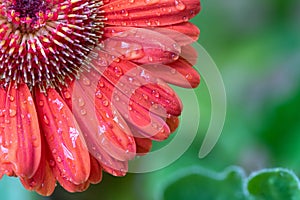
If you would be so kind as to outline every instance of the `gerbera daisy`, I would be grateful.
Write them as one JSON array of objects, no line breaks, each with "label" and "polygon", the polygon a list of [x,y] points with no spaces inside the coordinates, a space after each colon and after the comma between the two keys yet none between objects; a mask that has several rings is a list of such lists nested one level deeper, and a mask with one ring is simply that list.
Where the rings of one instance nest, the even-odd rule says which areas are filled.
[{"label": "gerbera daisy", "polygon": [[178,97],[166,82],[184,87],[196,87],[200,80],[198,73],[192,67],[193,62],[186,59],[186,55],[192,55],[194,51],[189,45],[198,38],[199,30],[188,21],[200,11],[200,0],[20,0],[0,0],[0,152],[0,178],[4,175],[19,177],[24,187],[44,195],[50,195],[54,190],[57,181],[69,192],[85,191],[91,183],[100,183],[103,170],[115,176],[122,176],[126,174],[129,160],[138,155],[142,155],[150,151],[152,140],[164,140],[177,128],[182,106]]}]

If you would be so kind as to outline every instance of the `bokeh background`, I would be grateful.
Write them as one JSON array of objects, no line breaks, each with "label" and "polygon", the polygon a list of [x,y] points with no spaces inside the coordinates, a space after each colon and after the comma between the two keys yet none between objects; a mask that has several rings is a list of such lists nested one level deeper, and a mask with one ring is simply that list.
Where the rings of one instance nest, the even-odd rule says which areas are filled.
[{"label": "bokeh background", "polygon": [[[209,53],[217,65],[223,77],[227,95],[227,115],[225,125],[221,136],[216,146],[210,154],[202,160],[197,157],[210,117],[210,105],[209,94],[204,81],[196,91],[199,96],[199,106],[201,110],[201,119],[198,133],[192,145],[177,161],[165,168],[154,172],[142,174],[129,174],[125,177],[118,178],[105,174],[102,183],[91,186],[85,193],[71,194],[66,192],[58,186],[54,194],[50,197],[42,197],[32,192],[25,191],[17,179],[4,177],[0,182],[0,199],[7,200],[28,200],[32,199],[41,200],[102,200],[119,199],[132,200],[136,199],[151,200],[157,196],[159,186],[177,176],[179,172],[192,166],[200,167],[211,172],[221,172],[226,168],[234,165],[241,166],[247,174],[258,169],[274,167],[283,167],[293,170],[300,177],[300,11],[300,0],[202,0],[202,12],[192,21],[202,30],[199,42]],[[217,193],[222,191],[222,186],[209,185],[204,190],[199,187],[193,193],[199,193],[199,199],[214,200],[207,197],[206,193],[213,191]],[[171,197],[167,195],[165,199],[179,199],[179,196]],[[192,185],[195,180],[191,178],[186,181]],[[153,148],[159,148],[162,144],[155,144]],[[172,186],[168,191],[172,195]],[[191,118],[188,123],[195,123]],[[230,190],[230,184],[225,189]],[[196,105],[184,105],[187,107]],[[182,186],[182,190],[188,189]]]}]

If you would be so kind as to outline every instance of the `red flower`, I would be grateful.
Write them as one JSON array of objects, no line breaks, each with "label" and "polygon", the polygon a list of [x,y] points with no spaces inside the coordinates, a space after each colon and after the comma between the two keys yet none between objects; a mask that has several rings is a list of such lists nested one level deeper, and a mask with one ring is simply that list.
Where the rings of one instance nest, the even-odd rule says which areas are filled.
[{"label": "red flower", "polygon": [[[199,30],[187,21],[200,11],[200,0],[42,0],[0,0],[0,150],[0,175],[18,176],[25,188],[35,191],[43,195],[49,195],[53,192],[57,180],[69,192],[85,191],[90,184],[101,182],[102,170],[116,176],[126,175],[128,161],[138,154],[144,154],[150,151],[152,140],[165,140],[177,127],[182,107],[179,98],[165,82],[185,87],[196,87],[200,80],[198,73],[192,67],[193,61],[185,60],[186,55],[191,55],[195,51],[188,45],[198,38]],[[183,33],[189,37],[182,37]]]}]

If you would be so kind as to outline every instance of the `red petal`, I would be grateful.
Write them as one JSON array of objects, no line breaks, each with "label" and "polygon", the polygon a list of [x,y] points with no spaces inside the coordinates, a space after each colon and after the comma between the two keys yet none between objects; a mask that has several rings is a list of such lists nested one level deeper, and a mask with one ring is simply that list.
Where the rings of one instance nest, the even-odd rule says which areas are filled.
[{"label": "red petal", "polygon": [[196,65],[198,57],[198,53],[196,49],[190,45],[186,45],[181,47],[182,51],[180,56],[187,61],[193,66]]},{"label": "red petal", "polygon": [[120,0],[118,1],[114,1],[103,6],[104,15],[108,20],[104,23],[111,25],[134,26],[162,26],[184,22],[185,22],[194,17],[200,10],[200,0],[128,0]]},{"label": "red petal", "polygon": [[[76,82],[72,93],[73,99],[73,111],[77,119],[80,123],[81,127],[85,127],[85,135],[88,145],[93,144],[106,152],[113,157],[121,161],[126,161],[134,157],[136,149],[134,139],[130,131],[125,122],[107,97],[103,94],[98,94],[96,89],[98,81],[100,75],[93,71],[94,72],[82,73],[81,78]],[[90,146],[90,152],[92,147],[94,146]],[[87,80],[89,84],[86,84]],[[86,126],[87,123],[89,127]]]},{"label": "red petal", "polygon": [[91,171],[90,175],[88,181],[89,179],[89,182],[93,184],[97,184],[97,183],[101,182],[102,178],[102,169],[98,161],[91,155],[90,155]]},{"label": "red petal", "polygon": [[[96,58],[93,62],[93,66],[109,81],[119,90],[125,94],[133,101],[141,105],[145,108],[148,109],[152,107],[152,112],[157,114],[161,114],[161,109],[155,110],[153,105],[160,105],[165,111],[165,113],[173,115],[180,115],[182,107],[181,101],[173,90],[166,84],[162,80],[158,79],[151,73],[139,66],[129,61],[119,60],[115,62],[112,62],[105,66],[99,65]],[[98,60],[99,59],[105,56],[103,52],[95,50],[99,56]]]},{"label": "red petal", "polygon": [[172,62],[177,59],[179,55],[181,50],[179,45],[173,40],[169,37],[149,29],[135,28],[131,28],[133,29],[128,29],[124,32],[115,35],[104,40],[103,49],[104,50],[117,57],[128,60],[132,60],[138,63],[167,63]]},{"label": "red petal", "polygon": [[172,132],[173,132],[177,129],[179,125],[179,121],[178,117],[174,116],[169,116],[171,117],[167,118],[167,121],[166,121],[171,131]]},{"label": "red petal", "polygon": [[[193,24],[189,22],[179,24],[162,27],[146,28],[159,33],[163,35],[167,36],[172,39],[181,46],[193,43],[195,41],[197,41],[200,33],[198,27]],[[134,27],[120,26],[108,26],[104,27],[104,36],[105,38],[118,37],[118,35],[120,35],[125,34],[122,32],[128,32],[133,29],[134,29]],[[148,39],[150,38],[144,37]]]},{"label": "red petal", "polygon": [[167,65],[159,64],[154,64],[144,65],[143,67],[149,71],[156,74],[158,78],[160,78],[166,82],[172,84],[182,87],[189,88],[194,88],[198,86],[200,82],[200,77],[198,73],[191,65],[191,64],[182,58],[181,58],[176,61]]},{"label": "red petal", "polygon": [[38,105],[37,108],[39,116],[41,126],[45,135],[45,137],[53,156],[57,167],[67,180],[75,184],[81,184],[87,181],[90,173],[89,153],[84,140],[83,139],[80,134],[80,130],[74,118],[72,113],[60,96],[54,89],[47,89],[47,96],[39,91],[37,88],[36,93],[36,101]]},{"label": "red petal", "polygon": [[[122,138],[128,138],[124,141],[124,146],[128,146],[126,150],[122,150],[121,146],[114,145],[117,143],[111,143],[109,137],[108,139],[105,133],[99,134],[99,122],[97,118],[96,113],[102,111],[95,111],[95,94],[96,88],[95,81],[96,85],[100,76],[95,74],[90,72],[90,73],[81,73],[81,79],[75,82],[72,93],[73,102],[73,106],[72,110],[78,122],[86,140],[90,152],[92,156],[96,158],[101,165],[104,170],[114,175],[122,176],[126,174],[127,168],[127,160],[133,158],[136,152],[134,139],[131,135],[130,131],[126,124],[123,124],[122,119],[117,112],[112,104],[111,107],[113,116],[109,115],[105,117],[112,118],[113,121],[117,122],[117,120],[113,120],[114,116],[117,116],[120,120],[119,128],[123,129],[125,135],[122,136]],[[116,159],[115,157],[119,158],[120,160]],[[85,76],[88,75],[89,79]],[[104,104],[106,105],[106,101]],[[109,104],[111,103],[107,102]]]},{"label": "red petal", "polygon": [[63,188],[69,192],[82,192],[86,190],[89,186],[90,185],[89,181],[86,181],[80,184],[74,184],[74,182],[69,181],[68,178],[65,177],[65,173],[64,175],[57,167],[54,167],[53,170],[53,172],[57,180]]},{"label": "red petal", "polygon": [[46,151],[46,145],[47,145],[43,139],[41,161],[38,169],[32,178],[29,179],[25,178],[20,178],[21,181],[24,187],[28,190],[34,190],[41,195],[46,196],[50,196],[53,192],[55,188],[56,184],[56,180],[54,176],[51,168],[49,163],[48,148]]},{"label": "red petal", "polygon": [[32,177],[38,168],[41,156],[41,142],[39,125],[34,104],[28,87],[24,84],[20,84],[17,89],[15,86],[10,86],[7,93],[2,87],[0,90],[0,100],[1,98],[0,106],[2,106],[0,119],[3,125],[0,136],[1,136],[0,145],[1,149],[0,158],[1,165],[7,164],[5,169],[9,171],[13,170],[17,176],[29,178]]},{"label": "red petal", "polygon": [[198,40],[198,39],[200,32],[199,28],[195,25],[189,22],[185,22],[187,23],[183,23],[170,26],[155,28],[153,28],[153,30],[158,32],[171,38],[181,46],[187,45],[192,43]]},{"label": "red petal", "polygon": [[150,152],[152,145],[152,140],[148,138],[140,138],[136,137],[135,139],[137,146],[137,153],[140,155],[144,155],[148,153],[149,152]]}]

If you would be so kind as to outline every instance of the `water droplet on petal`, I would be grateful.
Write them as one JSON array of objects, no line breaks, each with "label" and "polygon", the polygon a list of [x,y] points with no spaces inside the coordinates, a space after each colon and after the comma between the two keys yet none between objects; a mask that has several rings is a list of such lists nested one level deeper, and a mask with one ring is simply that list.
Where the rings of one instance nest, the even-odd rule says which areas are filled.
[{"label": "water droplet on petal", "polygon": [[184,16],[183,16],[182,20],[185,22],[187,22],[188,21],[188,17]]},{"label": "water droplet on petal", "polygon": [[10,117],[12,117],[16,116],[16,110],[14,109],[9,109],[9,113]]},{"label": "water droplet on petal", "polygon": [[47,116],[45,114],[43,117],[44,124],[45,122],[48,126],[49,123],[49,120]]},{"label": "water droplet on petal", "polygon": [[87,113],[88,112],[84,109],[81,109],[80,111],[81,115],[86,115]]},{"label": "water droplet on petal", "polygon": [[134,3],[136,1],[134,0],[128,0],[129,3]]},{"label": "water droplet on petal", "polygon": [[83,99],[84,98],[78,98],[78,105],[81,107],[85,105],[85,103]]},{"label": "water droplet on petal", "polygon": [[38,106],[43,106],[44,105],[44,101],[42,100],[40,100],[38,104],[40,105]]},{"label": "water droplet on petal", "polygon": [[189,73],[185,75],[186,79],[190,80],[194,77]]},{"label": "water droplet on petal", "polygon": [[145,0],[144,2],[148,5],[151,5],[156,4],[161,0]]},{"label": "water droplet on petal", "polygon": [[105,107],[107,107],[109,104],[110,103],[106,100],[105,100],[102,102]]},{"label": "water droplet on petal", "polygon": [[103,97],[103,96],[100,90],[98,90],[95,94],[96,97],[100,99]]},{"label": "water droplet on petal", "polygon": [[87,86],[89,86],[91,83],[89,79],[85,77],[83,79],[83,84]]},{"label": "water droplet on petal", "polygon": [[52,154],[56,154],[57,153],[57,149],[54,148],[52,151]]},{"label": "water droplet on petal", "polygon": [[117,77],[121,77],[119,76],[123,75],[123,71],[122,70],[119,66],[115,66],[114,69],[114,71]]},{"label": "water droplet on petal", "polygon": [[146,100],[150,99],[149,98],[148,95],[144,94],[142,94],[143,98]]},{"label": "water droplet on petal", "polygon": [[64,98],[66,99],[70,99],[71,98],[71,94],[67,91],[66,90],[63,94]]},{"label": "water droplet on petal", "polygon": [[179,59],[179,55],[175,53],[174,52],[171,56],[174,61],[178,60]]},{"label": "water droplet on petal", "polygon": [[114,98],[116,101],[119,101],[120,99],[118,95],[115,95]]},{"label": "water droplet on petal", "polygon": [[32,187],[35,187],[37,184],[37,182],[33,180],[31,180],[29,184],[31,188]]},{"label": "water droplet on petal", "polygon": [[9,100],[12,101],[14,101],[15,97],[14,99],[14,96],[9,96]]},{"label": "water droplet on petal", "polygon": [[58,161],[56,162],[60,162],[58,163],[62,162],[62,158],[59,156],[57,156],[56,160]]},{"label": "water droplet on petal", "polygon": [[160,96],[159,92],[155,90],[152,91],[153,96],[155,96],[157,98],[161,97]]},{"label": "water droplet on petal", "polygon": [[99,86],[103,88],[105,85],[103,81],[100,81],[99,84]]},{"label": "water droplet on petal", "polygon": [[129,15],[127,11],[124,9],[122,9],[121,12],[122,15],[126,17]]},{"label": "water droplet on petal", "polygon": [[176,69],[171,69],[171,74],[176,74],[177,70],[176,72]]},{"label": "water droplet on petal", "polygon": [[181,11],[185,9],[186,7],[184,3],[180,0],[175,0],[175,5],[176,9],[180,10]]}]

